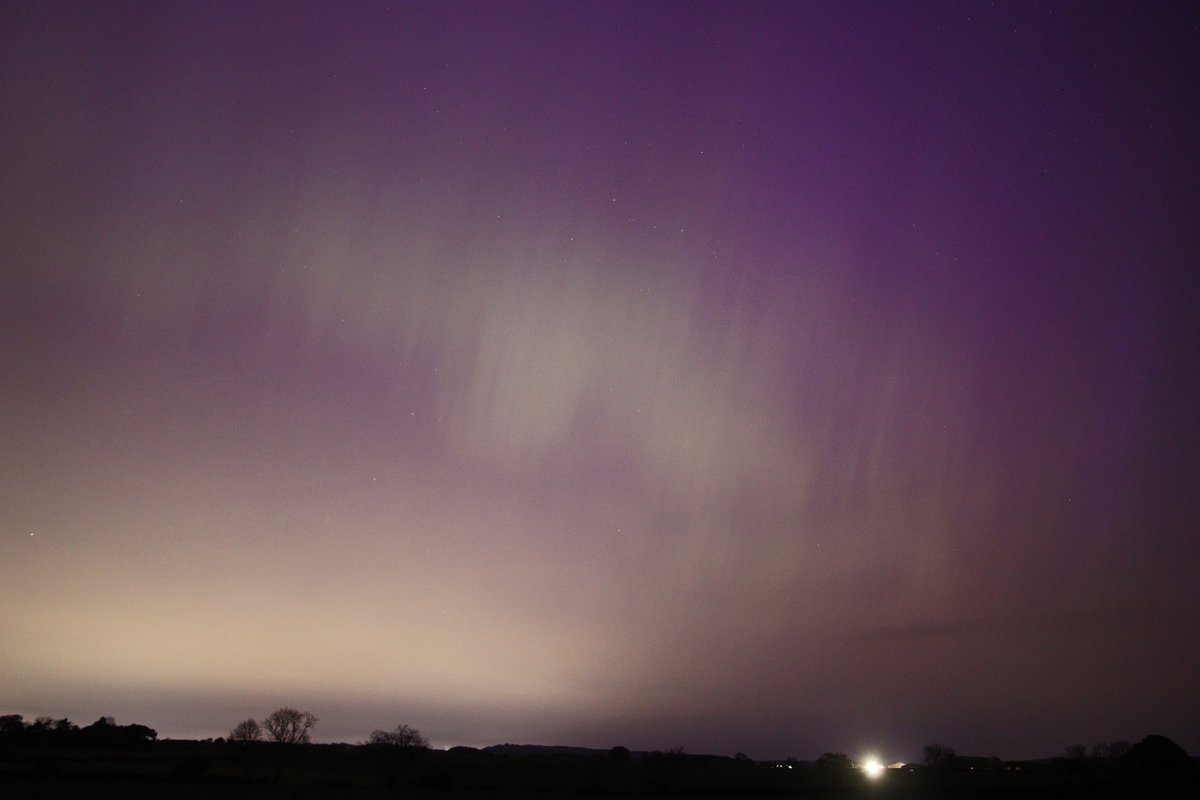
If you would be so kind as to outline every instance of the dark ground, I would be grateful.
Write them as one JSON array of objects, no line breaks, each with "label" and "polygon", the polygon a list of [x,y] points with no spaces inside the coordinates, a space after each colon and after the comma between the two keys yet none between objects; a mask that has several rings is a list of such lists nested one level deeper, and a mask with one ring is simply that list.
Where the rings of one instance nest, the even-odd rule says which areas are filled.
[{"label": "dark ground", "polygon": [[1054,761],[1004,765],[984,770],[889,770],[879,781],[870,781],[856,770],[829,770],[802,764],[787,767],[718,757],[656,754],[625,760],[600,751],[591,755],[502,755],[463,748],[452,751],[394,750],[346,745],[308,745],[289,748],[209,742],[163,741],[126,751],[58,748],[7,748],[0,752],[0,798],[290,798],[474,798],[623,797],[652,799],[667,797],[782,797],[885,800],[921,800],[981,798],[1190,798],[1200,796],[1195,769],[1163,774],[1136,772],[1113,763]]}]

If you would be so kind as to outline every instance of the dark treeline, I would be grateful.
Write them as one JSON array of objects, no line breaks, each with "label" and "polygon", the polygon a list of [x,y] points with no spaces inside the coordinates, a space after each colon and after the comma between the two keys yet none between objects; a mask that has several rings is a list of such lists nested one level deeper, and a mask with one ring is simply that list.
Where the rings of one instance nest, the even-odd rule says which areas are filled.
[{"label": "dark treeline", "polygon": [[826,752],[813,760],[758,761],[741,754],[731,757],[689,754],[678,748],[664,752],[638,752],[619,746],[608,749],[514,745],[433,750],[419,730],[406,725],[373,732],[359,744],[311,744],[308,733],[317,720],[312,714],[284,707],[258,722],[247,720],[237,724],[226,738],[158,741],[156,731],[142,724],[120,725],[107,716],[85,727],[45,717],[30,722],[17,715],[0,716],[0,796],[77,796],[82,787],[99,785],[124,798],[186,792],[188,796],[238,797],[285,796],[296,788],[322,796],[392,796],[397,791],[412,797],[479,795],[537,796],[777,796],[903,798],[1040,797],[1200,797],[1197,763],[1171,739],[1151,735],[1134,744],[1115,742],[1065,748],[1064,756],[1028,761],[961,755],[945,744],[927,745],[921,764],[892,765],[874,777],[845,753]]},{"label": "dark treeline", "polygon": [[66,719],[53,719],[49,717],[40,717],[29,723],[19,714],[0,716],[0,747],[69,747],[119,749],[132,749],[145,748],[157,739],[157,731],[142,724],[117,725],[112,717],[102,717],[91,724],[81,728]]}]

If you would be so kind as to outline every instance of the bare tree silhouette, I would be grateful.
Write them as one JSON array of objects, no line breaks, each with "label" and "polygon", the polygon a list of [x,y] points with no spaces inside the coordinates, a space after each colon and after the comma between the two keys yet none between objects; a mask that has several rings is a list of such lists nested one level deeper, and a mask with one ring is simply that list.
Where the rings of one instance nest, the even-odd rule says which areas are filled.
[{"label": "bare tree silhouette", "polygon": [[228,737],[229,741],[234,742],[254,742],[261,741],[263,737],[262,729],[258,722],[254,719],[250,718],[239,723],[233,728]]},{"label": "bare tree silhouette", "polygon": [[310,742],[309,732],[318,720],[311,712],[302,712],[292,707],[281,707],[273,712],[264,719],[262,726],[269,740],[283,744],[305,744]]},{"label": "bare tree silhouette", "polygon": [[1099,743],[1093,746],[1091,753],[1092,757],[1098,759],[1118,759],[1128,752],[1131,747],[1131,743],[1123,740],[1118,740],[1109,742]]},{"label": "bare tree silhouette", "polygon": [[853,769],[853,761],[847,754],[838,752],[824,752],[815,762],[816,767],[826,770],[848,771]]},{"label": "bare tree silhouette", "polygon": [[405,747],[429,748],[429,741],[415,728],[405,724],[400,724],[393,731],[376,730],[371,733],[368,739],[368,745],[381,745]]},{"label": "bare tree silhouette", "polygon": [[937,743],[924,745],[923,752],[923,762],[926,766],[938,768],[945,768],[951,766],[957,758],[957,754],[953,748],[943,744]]},{"label": "bare tree silhouette", "polygon": [[371,733],[366,744],[373,748],[377,757],[377,762],[386,777],[386,784],[389,788],[395,786],[400,773],[408,769],[419,759],[421,751],[429,748],[428,740],[415,728],[405,724],[400,724],[392,731],[376,730]]}]

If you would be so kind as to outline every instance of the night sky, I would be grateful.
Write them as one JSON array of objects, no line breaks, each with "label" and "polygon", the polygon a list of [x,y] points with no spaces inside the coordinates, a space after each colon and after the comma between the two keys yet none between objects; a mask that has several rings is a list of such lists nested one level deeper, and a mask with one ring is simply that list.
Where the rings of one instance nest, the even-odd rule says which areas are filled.
[{"label": "night sky", "polygon": [[1162,734],[1200,752],[1199,335],[1200,7],[1183,3],[483,3],[5,2],[0,12],[0,712],[148,723],[166,737],[212,737],[283,704],[314,711],[316,741],[353,741],[405,722],[440,746],[522,742],[812,758],[829,749],[914,760],[928,741],[1009,758],[1062,754],[1064,746]]}]

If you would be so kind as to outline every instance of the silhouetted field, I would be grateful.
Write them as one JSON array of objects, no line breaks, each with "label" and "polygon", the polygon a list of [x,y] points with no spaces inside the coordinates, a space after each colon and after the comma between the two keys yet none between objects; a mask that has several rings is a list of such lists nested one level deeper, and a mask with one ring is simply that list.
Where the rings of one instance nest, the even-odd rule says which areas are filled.
[{"label": "silhouetted field", "polygon": [[508,753],[460,748],[444,751],[345,745],[304,745],[288,747],[220,742],[162,741],[127,750],[20,747],[0,751],[0,798],[64,798],[68,797],[169,798],[484,798],[723,797],[868,798],[872,800],[1053,797],[1058,798],[1184,798],[1198,795],[1194,766],[1179,772],[1142,773],[1115,764],[1061,759],[1045,762],[1000,765],[993,769],[891,770],[875,782],[853,769],[830,770],[807,764],[780,765],[729,758],[665,753],[621,755],[604,751]]}]

